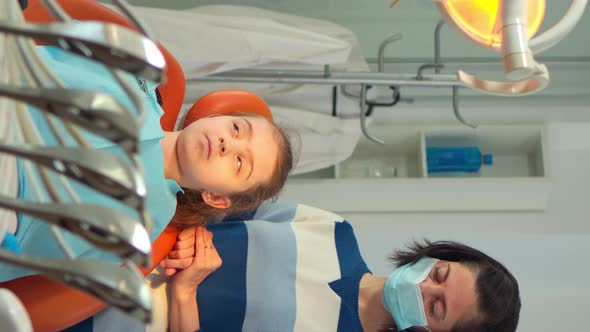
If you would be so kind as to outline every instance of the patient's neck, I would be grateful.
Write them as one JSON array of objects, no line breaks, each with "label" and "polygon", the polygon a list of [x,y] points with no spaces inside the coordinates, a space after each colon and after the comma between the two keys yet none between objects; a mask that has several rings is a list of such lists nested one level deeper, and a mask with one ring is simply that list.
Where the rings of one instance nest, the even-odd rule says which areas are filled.
[{"label": "patient's neck", "polygon": [[383,324],[389,320],[390,316],[382,303],[382,291],[386,278],[376,277],[369,273],[367,273],[361,278],[359,290],[359,316],[363,330],[366,332],[375,332],[380,330],[383,326]]},{"label": "patient's neck", "polygon": [[172,132],[164,132],[165,136],[161,139],[160,143],[162,147],[163,156],[164,172],[164,177],[167,179],[171,179],[179,182],[180,178],[180,173],[178,161],[176,145],[177,141],[180,131],[176,131]]}]

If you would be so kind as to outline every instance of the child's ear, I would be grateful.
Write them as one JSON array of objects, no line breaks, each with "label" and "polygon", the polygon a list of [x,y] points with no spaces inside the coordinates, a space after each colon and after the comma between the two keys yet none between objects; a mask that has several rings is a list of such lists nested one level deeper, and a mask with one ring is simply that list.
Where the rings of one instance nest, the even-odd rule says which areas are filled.
[{"label": "child's ear", "polygon": [[232,203],[230,198],[227,195],[217,194],[210,192],[206,191],[202,191],[201,196],[202,194],[203,201],[207,204],[215,208],[221,209],[225,209],[230,207]]}]

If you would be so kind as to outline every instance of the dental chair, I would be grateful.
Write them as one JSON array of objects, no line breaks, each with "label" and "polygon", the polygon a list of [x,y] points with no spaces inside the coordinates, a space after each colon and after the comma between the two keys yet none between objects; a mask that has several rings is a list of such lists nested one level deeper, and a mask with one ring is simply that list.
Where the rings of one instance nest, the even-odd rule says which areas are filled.
[{"label": "dental chair", "polygon": [[[61,330],[91,316],[106,307],[106,304],[87,294],[51,280],[41,275],[32,275],[0,283],[0,288],[8,288],[23,302],[32,322],[35,331],[46,331]],[[178,120],[185,92],[185,77],[179,64],[163,45],[158,45],[166,60],[166,81],[157,88],[161,98],[161,104],[164,114],[160,120],[161,127],[167,131],[173,131],[176,127],[181,128],[201,118],[213,115],[237,112],[255,113],[272,120],[272,115],[268,106],[263,99],[253,93],[242,90],[221,90],[212,92],[200,98],[188,111],[182,119]],[[92,0],[56,0],[67,14],[80,21],[91,20],[115,23],[136,30],[122,15]],[[141,269],[144,275],[148,275],[172,249],[179,231],[176,227],[168,226],[152,244],[152,267]],[[31,0],[24,14],[27,22],[46,23],[54,21],[53,17],[39,0]]]}]

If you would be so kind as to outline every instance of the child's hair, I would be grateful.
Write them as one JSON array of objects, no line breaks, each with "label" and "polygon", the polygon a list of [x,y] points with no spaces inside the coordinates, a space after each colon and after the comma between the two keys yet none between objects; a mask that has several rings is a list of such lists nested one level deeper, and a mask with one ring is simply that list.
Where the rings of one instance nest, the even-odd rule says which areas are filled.
[{"label": "child's hair", "polygon": [[250,210],[254,209],[267,199],[276,199],[284,185],[290,172],[296,163],[296,159],[291,142],[287,133],[287,129],[278,125],[273,121],[256,114],[235,112],[219,115],[260,117],[267,120],[275,130],[274,137],[279,146],[279,153],[276,165],[273,173],[269,182],[255,186],[244,192],[230,194],[231,206],[225,209],[221,209],[213,207],[204,202],[199,191],[183,188],[184,193],[177,193],[177,205],[176,212],[173,219],[173,223],[178,227],[185,227],[197,224],[206,224],[218,216],[231,214]]}]

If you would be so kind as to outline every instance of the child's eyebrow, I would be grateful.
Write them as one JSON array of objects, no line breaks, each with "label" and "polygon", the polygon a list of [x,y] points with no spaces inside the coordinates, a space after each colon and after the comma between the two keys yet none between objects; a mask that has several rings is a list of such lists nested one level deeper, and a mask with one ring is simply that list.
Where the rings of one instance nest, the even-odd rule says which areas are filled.
[{"label": "child's eyebrow", "polygon": [[[249,172],[245,180],[249,180],[253,172],[254,168],[254,158],[250,149],[249,148],[248,158],[250,166]],[[253,136],[253,128],[252,124],[247,118],[243,118],[247,125],[247,132],[248,140],[251,140]]]},{"label": "child's eyebrow", "polygon": [[249,138],[251,138],[253,133],[253,128],[251,123],[248,119],[244,118],[242,119],[246,122],[248,129],[248,134]]}]

